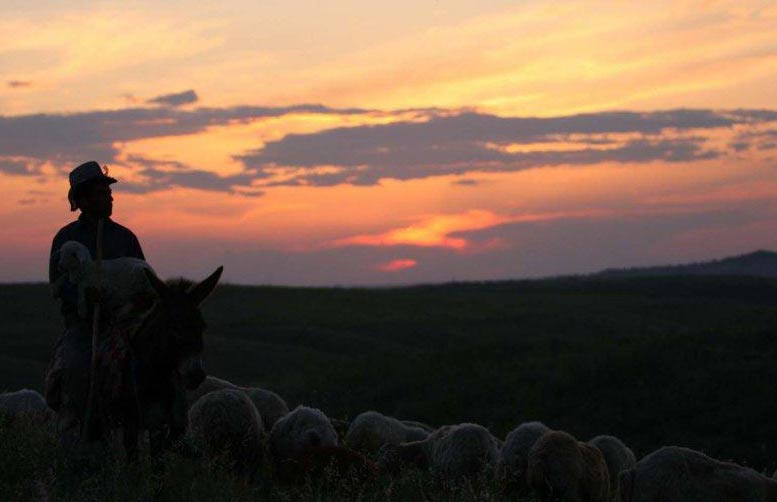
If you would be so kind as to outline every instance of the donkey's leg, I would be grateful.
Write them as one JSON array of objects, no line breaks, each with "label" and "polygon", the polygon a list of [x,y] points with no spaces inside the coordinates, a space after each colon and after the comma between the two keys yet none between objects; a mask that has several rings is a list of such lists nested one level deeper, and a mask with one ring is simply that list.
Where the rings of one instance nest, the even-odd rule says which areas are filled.
[{"label": "donkey's leg", "polygon": [[139,428],[137,423],[133,420],[129,420],[122,426],[123,444],[127,460],[129,462],[135,462],[138,457],[138,442]]},{"label": "donkey's leg", "polygon": [[152,457],[156,457],[163,453],[168,447],[167,432],[164,428],[158,428],[149,431],[150,453]]}]

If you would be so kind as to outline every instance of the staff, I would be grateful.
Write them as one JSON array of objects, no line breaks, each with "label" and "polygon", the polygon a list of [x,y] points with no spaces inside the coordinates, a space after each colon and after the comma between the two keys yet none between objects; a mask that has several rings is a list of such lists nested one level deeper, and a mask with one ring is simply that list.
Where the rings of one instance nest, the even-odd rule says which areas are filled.
[{"label": "staff", "polygon": [[102,280],[103,234],[104,218],[99,218],[97,222],[96,249],[96,285],[97,293],[93,299],[94,303],[92,326],[90,381],[85,419],[82,425],[82,439],[90,440],[93,435],[93,417],[96,404],[97,359],[98,355],[99,323],[101,308],[101,300],[100,295]]}]

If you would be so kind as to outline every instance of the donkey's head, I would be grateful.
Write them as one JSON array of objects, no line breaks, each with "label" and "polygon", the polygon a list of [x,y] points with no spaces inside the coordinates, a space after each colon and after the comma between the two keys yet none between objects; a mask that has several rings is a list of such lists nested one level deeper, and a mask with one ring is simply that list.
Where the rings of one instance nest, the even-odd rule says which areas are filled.
[{"label": "donkey's head", "polygon": [[151,271],[144,269],[152,287],[159,296],[160,306],[166,314],[165,335],[168,339],[168,351],[188,389],[196,389],[206,377],[202,362],[203,334],[206,325],[198,308],[216,287],[224,267],[220,267],[200,283],[182,280],[168,284],[162,281]]}]

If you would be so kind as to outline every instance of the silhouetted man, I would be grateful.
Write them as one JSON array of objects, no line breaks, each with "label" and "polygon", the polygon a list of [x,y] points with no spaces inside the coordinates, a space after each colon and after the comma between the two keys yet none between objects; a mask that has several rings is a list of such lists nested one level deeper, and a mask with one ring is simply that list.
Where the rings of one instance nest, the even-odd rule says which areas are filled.
[{"label": "silhouetted man", "polygon": [[[68,195],[72,211],[79,209],[81,213],[78,219],[62,228],[53,239],[49,267],[49,280],[51,285],[64,273],[58,269],[58,251],[63,243],[71,240],[80,242],[88,248],[93,260],[97,255],[97,227],[99,218],[104,220],[102,240],[102,255],[105,260],[123,257],[133,257],[145,260],[139,241],[133,232],[111,220],[113,201],[110,185],[118,181],[106,174],[97,162],[89,161],[78,166],[69,174],[70,188]],[[88,385],[91,356],[91,307],[86,318],[79,317],[77,306],[77,287],[66,280],[61,289],[61,312],[64,318],[65,331],[57,343],[46,376],[46,399],[51,409],[58,410],[74,385],[81,389]],[[80,408],[84,403],[77,403]]]}]

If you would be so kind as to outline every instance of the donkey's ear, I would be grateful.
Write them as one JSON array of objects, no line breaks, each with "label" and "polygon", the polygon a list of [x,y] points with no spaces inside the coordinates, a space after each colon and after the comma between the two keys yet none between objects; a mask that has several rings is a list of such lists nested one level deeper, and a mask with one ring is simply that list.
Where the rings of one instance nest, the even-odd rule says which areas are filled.
[{"label": "donkey's ear", "polygon": [[197,305],[201,304],[212,292],[217,284],[223,271],[223,266],[219,266],[211,275],[201,282],[192,287],[189,291],[189,295]]},{"label": "donkey's ear", "polygon": [[158,278],[154,272],[147,268],[143,268],[143,271],[148,279],[150,284],[157,293],[161,297],[165,296],[168,292],[168,287],[163,281]]}]

